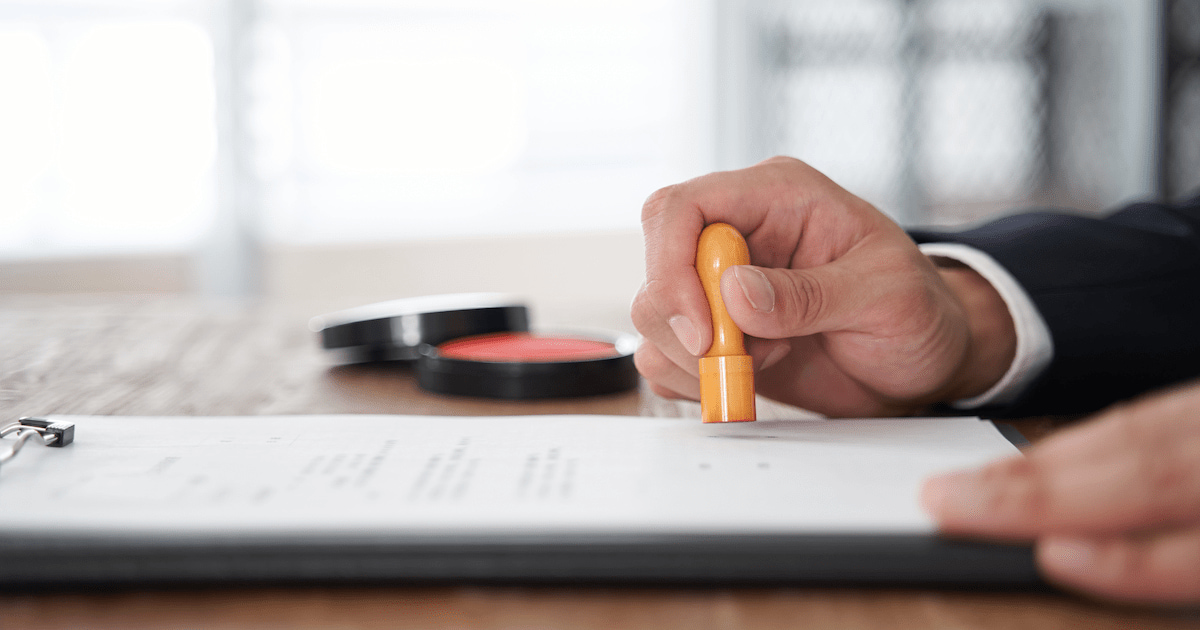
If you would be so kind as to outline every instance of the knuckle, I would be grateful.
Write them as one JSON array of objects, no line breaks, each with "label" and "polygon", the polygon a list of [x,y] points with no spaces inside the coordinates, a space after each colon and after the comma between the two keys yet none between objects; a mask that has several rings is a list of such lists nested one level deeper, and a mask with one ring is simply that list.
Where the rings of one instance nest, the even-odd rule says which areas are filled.
[{"label": "knuckle", "polygon": [[805,164],[801,160],[787,155],[775,155],[761,162],[761,164],[768,165],[787,165],[792,166]]},{"label": "knuckle", "polygon": [[1051,511],[1051,495],[1044,476],[1040,474],[1037,465],[1028,457],[1015,457],[998,463],[987,470],[987,474],[997,480],[1004,480],[1003,485],[1004,490],[993,495],[993,513],[1020,523],[1042,523]]},{"label": "knuckle", "polygon": [[650,194],[644,202],[642,210],[641,219],[644,223],[661,214],[672,205],[674,200],[678,198],[679,193],[679,189],[678,185],[671,185],[657,190]]},{"label": "knuckle", "polygon": [[664,319],[658,306],[671,304],[679,294],[678,287],[671,287],[670,283],[659,280],[651,280],[646,283],[643,293],[648,306],[652,311],[651,316],[657,319]]},{"label": "knuckle", "polygon": [[931,314],[936,312],[939,298],[936,287],[922,277],[903,270],[888,269],[882,273],[886,276],[886,282],[880,284],[885,288],[879,299],[892,311],[896,312],[900,321],[924,324]]},{"label": "knuckle", "polygon": [[822,287],[808,275],[800,273],[790,273],[785,275],[786,281],[784,285],[786,294],[785,309],[781,314],[788,319],[790,324],[794,324],[802,327],[821,320],[825,314],[827,298]]},{"label": "knuckle", "polygon": [[1197,467],[1190,457],[1181,457],[1176,448],[1162,453],[1144,453],[1137,459],[1138,475],[1142,479],[1143,489],[1140,495],[1145,503],[1144,510],[1160,519],[1172,519],[1181,513],[1188,514],[1200,509],[1200,485]]},{"label": "knuckle", "polygon": [[1185,423],[1171,422],[1173,416],[1156,407],[1151,408],[1161,413],[1146,413],[1145,403],[1125,402],[1114,406],[1109,412],[1109,421],[1116,423],[1124,443],[1129,445],[1129,452],[1135,459],[1133,473],[1140,488],[1145,512],[1167,518],[1200,510],[1200,460],[1193,456],[1197,448]]},{"label": "knuckle", "polygon": [[652,330],[657,322],[657,310],[653,305],[649,296],[647,287],[644,283],[631,303],[630,310],[631,319],[635,329],[644,334]]}]

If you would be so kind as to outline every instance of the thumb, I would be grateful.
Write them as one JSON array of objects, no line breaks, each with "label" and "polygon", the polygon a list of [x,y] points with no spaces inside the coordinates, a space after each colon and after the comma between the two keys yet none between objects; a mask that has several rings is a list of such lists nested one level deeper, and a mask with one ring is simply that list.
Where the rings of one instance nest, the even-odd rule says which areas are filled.
[{"label": "thumb", "polygon": [[776,269],[744,265],[729,267],[721,277],[721,292],[727,310],[734,321],[744,333],[761,338],[776,339],[809,335],[843,328],[848,322],[848,317],[864,299],[862,277],[857,288],[836,263],[805,269]]}]

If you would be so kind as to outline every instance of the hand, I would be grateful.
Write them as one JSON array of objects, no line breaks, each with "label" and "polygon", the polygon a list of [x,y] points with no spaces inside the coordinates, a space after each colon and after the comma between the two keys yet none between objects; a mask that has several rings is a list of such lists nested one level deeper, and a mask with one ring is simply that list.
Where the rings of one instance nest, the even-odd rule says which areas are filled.
[{"label": "hand", "polygon": [[937,269],[897,224],[799,160],[775,157],[745,170],[715,173],[655,192],[642,209],[648,276],[632,305],[633,322],[645,339],[634,360],[654,391],[666,397],[699,398],[697,357],[706,353],[712,338],[710,311],[694,267],[697,241],[704,226],[716,222],[729,222],[747,238],[753,266],[732,267],[722,275],[721,290],[728,312],[747,336],[747,349],[756,364],[756,391],[772,398],[833,416],[906,415],[934,402],[970,397],[983,392],[1002,376],[1015,353],[1015,333],[1006,306],[988,283],[968,268]]},{"label": "hand", "polygon": [[1200,603],[1200,382],[1191,386],[1111,408],[1090,421],[1063,431],[1030,448],[1025,455],[999,461],[976,471],[956,473],[927,480],[921,497],[943,531],[953,534],[1006,539],[1035,540],[1037,561],[1046,578],[1067,587],[1109,598],[1132,601]]}]

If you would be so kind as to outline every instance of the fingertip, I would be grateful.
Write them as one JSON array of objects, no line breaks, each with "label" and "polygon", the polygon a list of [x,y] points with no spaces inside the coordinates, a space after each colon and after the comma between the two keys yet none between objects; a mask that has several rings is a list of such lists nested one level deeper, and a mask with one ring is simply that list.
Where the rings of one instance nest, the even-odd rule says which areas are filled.
[{"label": "fingertip", "polygon": [[635,366],[646,382],[654,392],[669,398],[684,398],[697,399],[699,395],[698,370],[698,361],[691,358],[684,359],[684,364],[676,363],[676,359],[668,355],[649,340],[644,340],[633,356]]},{"label": "fingertip", "polygon": [[681,285],[687,282],[673,284],[668,282],[647,280],[639,290],[631,306],[631,318],[636,329],[646,338],[678,358],[681,350],[693,357],[701,355],[711,342],[706,310],[707,302],[700,290],[698,300],[690,300]]},{"label": "fingertip", "polygon": [[[843,324],[830,318],[827,302],[827,292],[822,286],[823,281],[814,275],[815,270],[767,268],[743,265],[730,267],[722,277],[721,292],[727,309],[732,318],[745,333],[762,338],[778,339],[807,335],[831,330]],[[836,296],[844,302],[849,294]]]},{"label": "fingertip", "polygon": [[720,284],[721,296],[725,307],[730,316],[740,329],[747,334],[764,339],[782,339],[785,335],[774,334],[777,327],[774,323],[775,299],[774,290],[762,271],[752,266],[741,265],[730,267],[722,274]]},{"label": "fingertip", "polygon": [[972,469],[946,473],[926,479],[919,493],[920,504],[942,529],[964,533],[1003,534],[994,530],[998,516],[996,496],[999,489],[984,481],[987,469]]},{"label": "fingertip", "polygon": [[[730,267],[729,271],[746,301],[758,313],[770,313],[774,311],[775,305],[775,291],[767,277],[760,269],[747,265],[739,265]],[[723,297],[725,292],[723,287]]]},{"label": "fingertip", "polygon": [[1130,573],[1127,566],[1130,559],[1127,553],[1116,540],[1104,541],[1079,537],[1061,536],[1047,536],[1036,541],[1035,556],[1038,567],[1047,580],[1061,587],[1090,595],[1128,602],[1152,602],[1162,600],[1165,593],[1155,593],[1155,588]]},{"label": "fingertip", "polygon": [[1181,528],[1165,528],[1150,532],[1129,532],[1113,535],[1049,535],[1039,539],[1036,550],[1037,563],[1047,579],[1063,587],[1114,600],[1130,603],[1177,604],[1194,605],[1200,602],[1200,528],[1186,526]]},{"label": "fingertip", "polygon": [[919,494],[919,502],[926,513],[936,520],[942,520],[946,498],[952,481],[947,479],[948,475],[939,475],[925,480],[922,484]]}]

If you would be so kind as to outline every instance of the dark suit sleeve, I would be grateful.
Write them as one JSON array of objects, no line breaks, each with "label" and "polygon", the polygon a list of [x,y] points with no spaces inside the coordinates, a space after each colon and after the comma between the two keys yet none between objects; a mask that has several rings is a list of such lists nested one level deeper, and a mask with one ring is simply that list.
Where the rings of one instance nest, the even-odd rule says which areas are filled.
[{"label": "dark suit sleeve", "polygon": [[1143,203],[1130,206],[1102,219],[1049,212],[1034,212],[1007,217],[974,229],[952,233],[918,230],[909,232],[917,242],[950,242],[966,244],[987,253],[1007,269],[1023,286],[1048,325],[1054,344],[1054,359],[1048,368],[1016,402],[995,414],[1007,416],[1088,412],[1154,388],[1200,376],[1200,199],[1200,195],[1176,205]]}]

